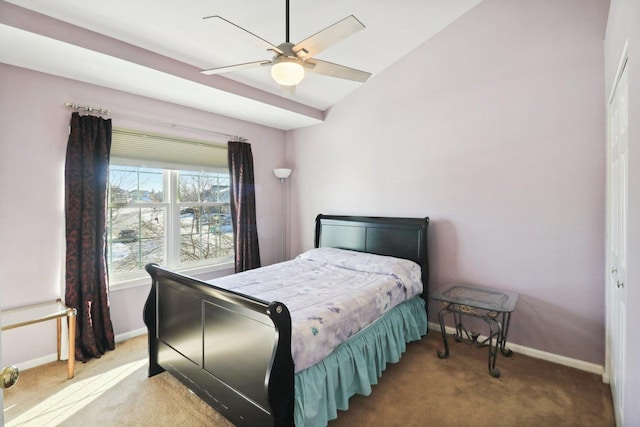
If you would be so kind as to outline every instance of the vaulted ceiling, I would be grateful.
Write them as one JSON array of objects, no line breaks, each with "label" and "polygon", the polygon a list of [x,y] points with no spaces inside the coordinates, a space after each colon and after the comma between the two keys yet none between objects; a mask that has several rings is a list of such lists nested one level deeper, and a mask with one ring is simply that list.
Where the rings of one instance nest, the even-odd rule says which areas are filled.
[{"label": "vaulted ceiling", "polygon": [[[287,130],[319,123],[323,120],[324,112],[354,91],[366,84],[308,72],[293,95],[284,96],[280,86],[274,82],[267,66],[208,76],[201,74],[200,70],[247,62],[271,59],[272,54],[251,40],[244,31],[220,19],[202,19],[207,16],[218,15],[277,46],[285,40],[285,0],[191,0],[187,2],[147,0],[115,0],[99,2],[76,0],[0,0],[0,62],[142,95]],[[366,27],[318,54],[316,58],[372,73],[369,82],[388,67],[426,41],[482,0],[324,0],[290,0],[290,38],[294,44],[353,14]]]}]

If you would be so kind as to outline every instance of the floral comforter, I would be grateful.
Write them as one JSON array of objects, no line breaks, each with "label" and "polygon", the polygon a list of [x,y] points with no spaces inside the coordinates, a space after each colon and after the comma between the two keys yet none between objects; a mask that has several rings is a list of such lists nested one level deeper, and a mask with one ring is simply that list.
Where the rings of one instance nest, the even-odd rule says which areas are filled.
[{"label": "floral comforter", "polygon": [[397,305],[422,293],[421,266],[411,261],[389,257],[331,248],[317,248],[303,253],[293,260],[210,281],[214,285],[235,291],[267,301],[280,301],[288,307],[292,321],[292,354],[296,373],[313,365],[329,354],[341,343],[377,319]]}]

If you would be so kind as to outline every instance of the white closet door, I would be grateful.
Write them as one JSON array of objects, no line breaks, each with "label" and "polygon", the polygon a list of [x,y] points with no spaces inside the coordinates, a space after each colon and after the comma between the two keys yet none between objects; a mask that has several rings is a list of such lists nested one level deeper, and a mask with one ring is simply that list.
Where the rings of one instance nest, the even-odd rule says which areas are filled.
[{"label": "white closet door", "polygon": [[628,158],[628,87],[626,61],[626,57],[622,63],[608,108],[608,139],[607,233],[607,278],[606,282],[607,310],[607,369],[612,390],[617,425],[625,425],[622,416],[624,409],[624,389],[626,322],[626,289],[627,253],[627,230]]}]

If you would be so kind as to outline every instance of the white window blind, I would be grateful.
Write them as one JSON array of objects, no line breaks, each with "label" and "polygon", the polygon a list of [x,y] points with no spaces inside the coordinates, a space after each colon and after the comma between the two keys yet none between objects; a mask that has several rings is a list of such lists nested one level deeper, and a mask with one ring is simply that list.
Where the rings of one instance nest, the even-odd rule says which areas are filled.
[{"label": "white window blind", "polygon": [[215,172],[228,172],[227,144],[215,144],[210,142],[191,139],[178,138],[164,135],[119,128],[114,128],[112,132],[111,161],[121,165],[141,167],[150,167],[179,170],[197,170]]}]

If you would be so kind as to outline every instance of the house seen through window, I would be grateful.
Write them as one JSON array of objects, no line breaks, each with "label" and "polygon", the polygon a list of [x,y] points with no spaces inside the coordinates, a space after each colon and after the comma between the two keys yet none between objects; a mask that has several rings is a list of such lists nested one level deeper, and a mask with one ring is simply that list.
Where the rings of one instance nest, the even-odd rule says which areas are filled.
[{"label": "house seen through window", "polygon": [[[231,260],[233,256],[233,233],[230,215],[229,198],[229,175],[225,165],[221,164],[226,158],[226,147],[196,143],[134,132],[114,129],[112,140],[112,151],[109,174],[109,192],[107,216],[107,261],[111,283],[145,275],[144,266],[152,262],[171,269],[182,270],[210,266]],[[176,144],[183,144],[177,147],[180,151],[196,150],[201,154],[209,154],[209,164],[194,164],[207,162],[206,158],[191,159],[183,152],[179,158],[173,153],[164,161],[157,152]],[[153,154],[145,155],[145,148],[153,142]],[[135,158],[146,156],[149,160]],[[133,148],[136,144],[142,144],[137,149]]]}]

